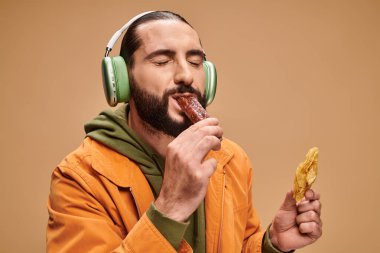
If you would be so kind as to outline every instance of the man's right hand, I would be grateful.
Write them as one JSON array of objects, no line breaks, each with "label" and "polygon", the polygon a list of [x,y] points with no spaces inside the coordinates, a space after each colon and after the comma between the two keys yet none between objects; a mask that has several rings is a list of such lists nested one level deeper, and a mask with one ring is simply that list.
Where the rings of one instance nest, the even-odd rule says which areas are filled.
[{"label": "man's right hand", "polygon": [[223,134],[223,130],[219,125],[219,121],[215,118],[207,118],[196,123],[183,132],[169,144],[166,153],[165,169],[162,187],[159,195],[155,202],[156,208],[170,218],[174,220],[184,222],[196,210],[201,202],[205,197],[209,181],[216,168],[217,163],[215,159],[203,160],[210,150],[219,150],[221,147],[221,138]]}]

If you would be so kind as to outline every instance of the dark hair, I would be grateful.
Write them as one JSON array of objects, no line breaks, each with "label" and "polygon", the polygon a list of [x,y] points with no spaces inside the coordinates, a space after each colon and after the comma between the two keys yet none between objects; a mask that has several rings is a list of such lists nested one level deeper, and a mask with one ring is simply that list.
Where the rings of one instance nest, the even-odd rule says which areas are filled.
[{"label": "dark hair", "polygon": [[136,30],[140,25],[151,21],[158,20],[177,20],[185,23],[192,27],[183,17],[178,14],[168,11],[156,11],[147,14],[139,18],[132,23],[127,30],[123,38],[120,51],[120,54],[124,59],[127,65],[130,69],[133,67],[134,61],[132,57],[134,53],[141,45],[141,39],[137,35]]}]

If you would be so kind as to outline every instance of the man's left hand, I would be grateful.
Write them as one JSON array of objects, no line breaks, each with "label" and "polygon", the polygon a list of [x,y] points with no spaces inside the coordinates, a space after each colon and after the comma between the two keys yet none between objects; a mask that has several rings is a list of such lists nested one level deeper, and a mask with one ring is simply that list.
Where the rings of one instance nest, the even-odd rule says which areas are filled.
[{"label": "man's left hand", "polygon": [[301,248],[314,242],[322,235],[322,222],[320,217],[321,211],[320,195],[312,190],[310,189],[305,194],[305,198],[298,203],[297,204],[293,196],[293,191],[288,192],[283,203],[277,213],[270,228],[269,233],[272,244],[278,249],[285,252]]}]

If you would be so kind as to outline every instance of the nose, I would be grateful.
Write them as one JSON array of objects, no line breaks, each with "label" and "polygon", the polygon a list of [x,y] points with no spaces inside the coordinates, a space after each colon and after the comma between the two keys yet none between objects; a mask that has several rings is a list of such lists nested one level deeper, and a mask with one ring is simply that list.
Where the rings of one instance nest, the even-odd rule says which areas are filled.
[{"label": "nose", "polygon": [[185,60],[184,61],[178,62],[177,61],[176,68],[174,78],[174,83],[178,85],[192,85],[193,81],[193,74],[190,68],[190,67],[189,63]]}]

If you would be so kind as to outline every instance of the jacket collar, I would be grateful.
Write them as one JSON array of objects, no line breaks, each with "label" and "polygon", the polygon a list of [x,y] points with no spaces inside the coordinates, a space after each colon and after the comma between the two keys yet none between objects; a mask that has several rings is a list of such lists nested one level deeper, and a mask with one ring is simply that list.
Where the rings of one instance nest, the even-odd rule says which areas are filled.
[{"label": "jacket collar", "polygon": [[87,142],[91,142],[91,147],[90,154],[92,159],[92,165],[93,169],[112,182],[116,185],[120,187],[131,187],[135,178],[136,171],[140,171],[137,165],[133,161],[104,145],[92,139],[87,137],[86,140]]}]

